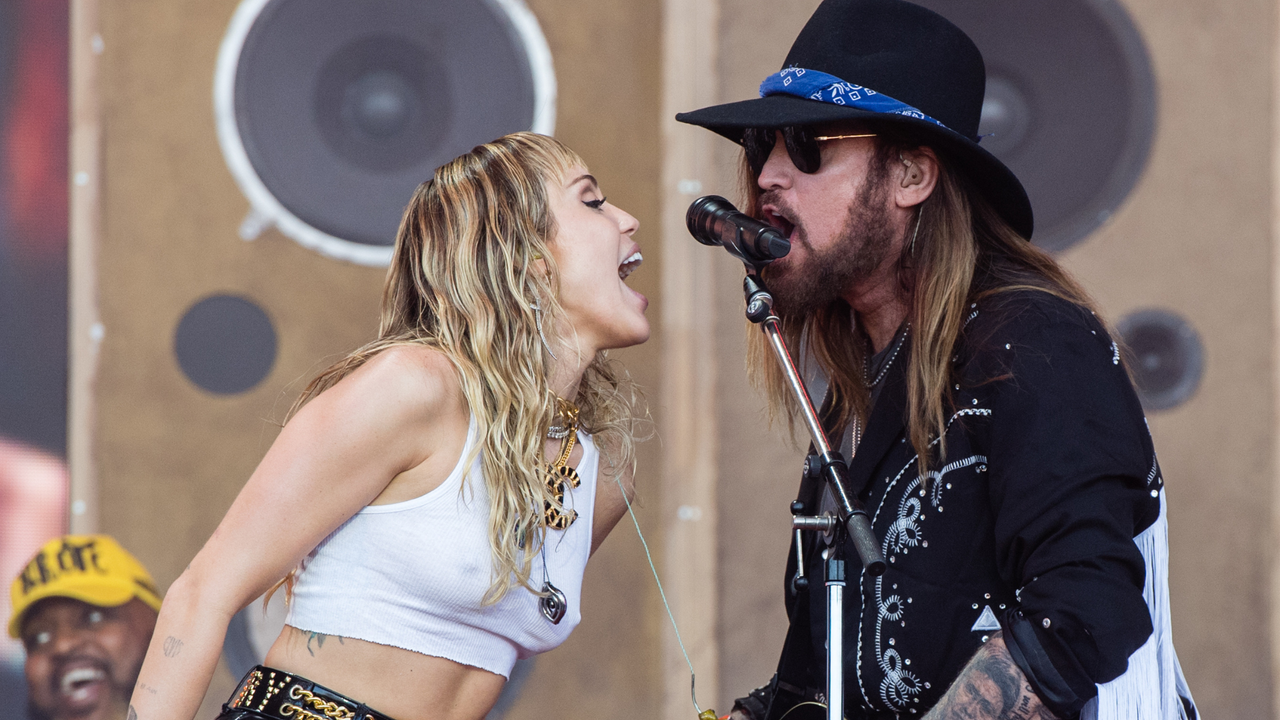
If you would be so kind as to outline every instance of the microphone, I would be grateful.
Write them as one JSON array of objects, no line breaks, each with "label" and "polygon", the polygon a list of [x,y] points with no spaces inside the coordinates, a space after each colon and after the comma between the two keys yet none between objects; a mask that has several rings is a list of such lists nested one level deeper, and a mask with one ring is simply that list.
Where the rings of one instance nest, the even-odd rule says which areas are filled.
[{"label": "microphone", "polygon": [[698,198],[690,206],[686,215],[687,228],[695,240],[705,245],[720,246],[747,264],[760,267],[787,255],[791,247],[789,240],[775,227],[740,212],[727,200],[720,196],[711,195]]}]

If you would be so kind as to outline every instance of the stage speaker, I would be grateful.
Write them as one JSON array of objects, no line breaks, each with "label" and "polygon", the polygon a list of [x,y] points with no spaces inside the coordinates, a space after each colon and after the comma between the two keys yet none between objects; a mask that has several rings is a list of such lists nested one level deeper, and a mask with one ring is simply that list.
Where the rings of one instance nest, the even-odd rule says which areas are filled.
[{"label": "stage speaker", "polygon": [[1008,165],[1022,181],[1033,204],[1036,225],[1034,243],[1058,252],[1080,241],[1105,222],[1127,198],[1145,166],[1155,128],[1155,83],[1145,45],[1127,12],[1113,0],[1066,0],[1050,4],[1000,0],[920,0],[919,4],[939,12],[962,28],[982,50],[988,79],[980,124],[981,145]]},{"label": "stage speaker", "polygon": [[[274,438],[288,408],[309,377],[375,335],[385,266],[403,206],[438,164],[511,130],[553,132],[583,156],[612,200],[639,218],[646,265],[631,282],[656,300],[661,251],[653,233],[658,204],[657,113],[660,11],[657,2],[549,0],[245,0],[75,0],[73,51],[73,348],[71,446],[85,450],[73,458],[73,527],[111,532],[144,561],[163,588],[169,585],[201,547]],[[514,683],[499,712],[513,718],[544,716],[587,717],[600,707],[621,707],[649,715],[660,693],[632,664],[655,662],[658,651],[646,604],[654,591],[635,535],[605,543],[584,583],[585,620],[563,650],[520,667],[528,683]],[[280,619],[256,606],[238,617],[201,717],[210,717],[233,687],[232,672],[265,650],[261,637]],[[656,385],[656,345],[617,353],[641,385]],[[658,467],[656,446],[641,448],[641,468]],[[659,483],[642,473],[639,484],[652,494]]]},{"label": "stage speaker", "polygon": [[1115,328],[1125,349],[1127,363],[1143,406],[1148,411],[1168,410],[1181,404],[1194,394],[1201,378],[1204,351],[1197,332],[1180,316],[1164,310],[1148,309],[1131,313],[1120,319]]},{"label": "stage speaker", "polygon": [[251,0],[239,5],[220,48],[214,92],[219,141],[230,170],[253,207],[240,232],[248,240],[272,224],[301,244],[337,258],[365,264],[387,265],[404,198],[438,165],[490,139],[521,129],[553,134],[555,117],[555,80],[550,51],[535,17],[520,0],[376,0],[354,3],[337,0]]},{"label": "stage speaker", "polygon": [[[1271,541],[1276,535],[1276,451],[1275,258],[1276,38],[1274,5],[1246,0],[1225,0],[1209,5],[1193,0],[1069,0],[1047,4],[1016,0],[915,0],[953,20],[973,38],[986,58],[988,78],[981,143],[1013,168],[1028,190],[1036,215],[1035,243],[1053,252],[1092,294],[1127,349],[1127,361],[1144,405],[1168,490],[1174,639],[1192,690],[1205,717],[1275,717],[1277,611]],[[720,703],[764,682],[772,675],[785,624],[780,580],[789,536],[787,504],[795,491],[802,453],[767,433],[758,420],[763,401],[746,390],[745,376],[725,371],[718,380],[719,515],[723,518],[719,551]],[[725,0],[720,7],[722,102],[754,97],[760,80],[779,68],[790,44],[818,0]],[[742,361],[740,274],[727,267],[717,281],[718,367],[731,368]],[[722,142],[719,179],[707,191],[735,187],[737,148]]]}]

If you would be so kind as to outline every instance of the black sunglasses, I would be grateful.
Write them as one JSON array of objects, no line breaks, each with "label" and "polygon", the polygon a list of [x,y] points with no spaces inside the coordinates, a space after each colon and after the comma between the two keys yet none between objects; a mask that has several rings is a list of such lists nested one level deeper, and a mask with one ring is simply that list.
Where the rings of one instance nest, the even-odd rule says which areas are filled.
[{"label": "black sunglasses", "polygon": [[749,128],[743,131],[742,144],[746,159],[755,176],[759,176],[775,146],[777,133],[781,132],[789,157],[797,169],[806,174],[816,173],[821,165],[821,158],[819,142],[841,139],[875,137],[876,133],[870,133],[835,135],[816,135],[811,126],[787,126],[782,128]]}]

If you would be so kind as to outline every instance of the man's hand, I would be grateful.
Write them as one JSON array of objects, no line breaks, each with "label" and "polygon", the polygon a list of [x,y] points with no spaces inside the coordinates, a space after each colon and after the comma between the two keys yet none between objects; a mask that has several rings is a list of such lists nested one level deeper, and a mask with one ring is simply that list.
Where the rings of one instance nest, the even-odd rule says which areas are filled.
[{"label": "man's hand", "polygon": [[943,697],[925,717],[926,720],[1057,720],[1042,703],[1029,684],[1025,675],[1012,660],[1000,633],[996,633],[975,655],[962,671]]}]

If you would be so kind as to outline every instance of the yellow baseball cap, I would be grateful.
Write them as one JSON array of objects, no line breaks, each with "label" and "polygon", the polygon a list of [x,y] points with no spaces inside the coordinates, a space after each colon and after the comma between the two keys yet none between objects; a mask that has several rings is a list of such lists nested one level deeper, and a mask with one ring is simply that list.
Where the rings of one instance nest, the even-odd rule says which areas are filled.
[{"label": "yellow baseball cap", "polygon": [[51,597],[67,597],[98,606],[112,607],[121,605],[136,597],[158,612],[161,605],[161,598],[152,578],[142,564],[108,535],[66,535],[47,542],[28,563],[12,584],[10,589],[12,613],[8,626],[9,636],[19,638],[24,614],[38,601]]}]

